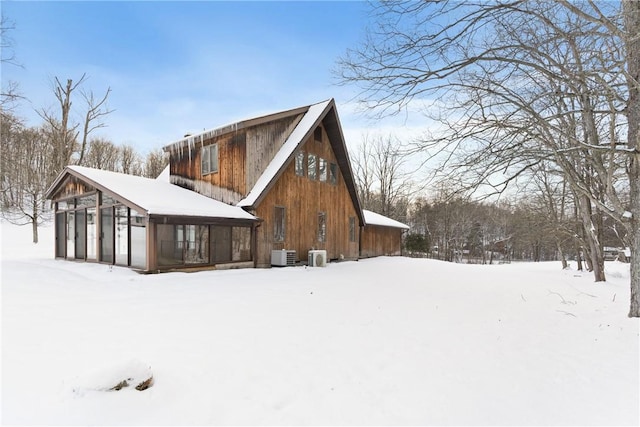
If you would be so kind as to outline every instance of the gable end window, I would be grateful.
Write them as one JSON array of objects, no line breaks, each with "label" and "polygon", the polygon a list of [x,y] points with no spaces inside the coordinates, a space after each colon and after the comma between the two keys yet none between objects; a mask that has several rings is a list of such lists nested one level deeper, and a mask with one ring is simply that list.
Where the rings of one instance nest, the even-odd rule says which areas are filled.
[{"label": "gable end window", "polygon": [[338,169],[337,164],[335,163],[330,163],[329,168],[329,180],[330,184],[335,185],[337,185]]},{"label": "gable end window", "polygon": [[305,176],[305,157],[306,159],[305,152],[301,151],[296,154],[295,161],[295,174],[298,176]]},{"label": "gable end window", "polygon": [[316,180],[317,176],[317,156],[313,154],[308,154],[308,178],[312,180]]},{"label": "gable end window", "polygon": [[323,138],[322,137],[322,129],[319,125],[315,130],[314,133],[314,140],[320,142],[322,142]]},{"label": "gable end window", "polygon": [[202,175],[218,172],[218,144],[211,144],[202,148],[201,161],[201,170]]},{"label": "gable end window", "polygon": [[327,162],[324,158],[319,158],[319,164],[318,162],[319,168],[319,179],[322,183],[327,181]]}]

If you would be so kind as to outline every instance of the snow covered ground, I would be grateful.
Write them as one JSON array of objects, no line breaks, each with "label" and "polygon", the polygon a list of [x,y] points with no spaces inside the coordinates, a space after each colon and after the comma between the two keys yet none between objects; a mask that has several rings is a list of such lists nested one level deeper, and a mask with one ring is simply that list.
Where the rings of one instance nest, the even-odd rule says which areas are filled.
[{"label": "snow covered ground", "polygon": [[[640,424],[639,321],[627,318],[629,264],[607,263],[608,283],[593,283],[592,274],[560,269],[559,263],[524,263],[488,266],[453,264],[424,259],[384,258],[330,264],[325,268],[299,267],[143,275],[121,268],[53,260],[52,229],[42,229],[41,244],[30,244],[30,229],[2,224],[2,423],[6,425],[554,425],[636,425]],[[130,386],[118,391],[106,391],[127,376],[133,383],[153,375],[153,386],[141,392]]]}]

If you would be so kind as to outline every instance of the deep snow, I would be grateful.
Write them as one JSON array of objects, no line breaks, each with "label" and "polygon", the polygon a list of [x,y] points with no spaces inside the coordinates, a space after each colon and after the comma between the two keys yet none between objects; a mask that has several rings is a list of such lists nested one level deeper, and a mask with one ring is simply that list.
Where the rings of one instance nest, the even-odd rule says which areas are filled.
[{"label": "deep snow", "polygon": [[[640,424],[639,319],[629,319],[629,264],[607,263],[608,283],[593,283],[592,274],[560,269],[560,263],[523,263],[487,266],[453,264],[430,260],[388,257],[330,264],[325,268],[296,267],[140,275],[125,268],[53,260],[52,228],[41,229],[41,244],[30,244],[30,228],[2,224],[2,424],[9,425],[410,425],[636,425]],[[107,391],[121,376],[140,377],[154,376],[154,386],[142,392],[129,387],[117,391]]]}]

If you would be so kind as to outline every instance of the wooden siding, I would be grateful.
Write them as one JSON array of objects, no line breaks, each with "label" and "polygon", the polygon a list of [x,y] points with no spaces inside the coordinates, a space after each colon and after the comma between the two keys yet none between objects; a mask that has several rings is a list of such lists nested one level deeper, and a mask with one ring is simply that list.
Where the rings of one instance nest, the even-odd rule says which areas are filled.
[{"label": "wooden siding", "polygon": [[[255,214],[264,221],[257,230],[257,266],[262,267],[270,266],[271,250],[287,249],[296,251],[297,261],[306,261],[309,249],[326,249],[328,260],[341,258],[358,259],[358,229],[356,229],[356,238],[354,242],[349,242],[349,217],[359,218],[341,173],[338,173],[337,185],[310,179],[306,175],[307,164],[305,161],[305,176],[296,176],[295,171],[295,159],[292,159],[289,165],[257,208]],[[315,141],[313,135],[298,148],[306,154],[311,153],[332,163],[338,163],[326,133],[323,129],[323,142]],[[285,237],[283,242],[274,242],[274,215],[276,206],[285,207]],[[326,212],[326,242],[318,242],[318,212]]]},{"label": "wooden siding", "polygon": [[363,258],[379,256],[392,256],[401,255],[402,235],[403,229],[373,225],[366,225],[361,232],[360,251],[360,256]]},{"label": "wooden siding", "polygon": [[[170,152],[170,179],[172,183],[226,203],[237,204],[249,191],[276,154],[302,117],[300,116],[287,117],[278,121],[258,125],[219,135],[175,149]],[[218,171],[203,175],[201,169],[201,159],[202,147],[214,143],[218,145]]]},{"label": "wooden siding", "polygon": [[246,176],[246,187],[249,191],[253,187],[259,178],[281,148],[288,137],[293,131],[302,118],[302,114],[297,116],[287,117],[278,121],[248,128],[246,140],[247,147]]},{"label": "wooden siding", "polygon": [[79,196],[88,193],[96,191],[92,186],[82,181],[78,178],[70,175],[64,179],[64,180],[59,186],[55,194],[52,195],[51,199],[55,201],[64,199],[69,198],[75,196]]}]

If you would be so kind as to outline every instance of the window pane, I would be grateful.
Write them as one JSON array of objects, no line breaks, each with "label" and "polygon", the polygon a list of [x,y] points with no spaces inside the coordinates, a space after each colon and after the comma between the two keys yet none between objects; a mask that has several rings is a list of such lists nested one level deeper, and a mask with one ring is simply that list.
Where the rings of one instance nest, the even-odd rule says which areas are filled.
[{"label": "window pane", "polygon": [[56,214],[55,230],[56,238],[56,257],[65,257],[66,236],[65,238],[66,228],[66,214],[63,212]]},{"label": "window pane", "polygon": [[202,148],[201,161],[201,173],[204,174],[208,174],[210,171],[210,147],[212,146],[206,146]]},{"label": "window pane", "polygon": [[329,180],[332,185],[337,185],[337,181],[338,171],[337,164],[333,163],[330,163],[329,172]]},{"label": "window pane", "polygon": [[183,227],[179,225],[177,226],[166,224],[157,224],[156,231],[158,266],[169,266],[183,264],[183,258],[182,241],[178,242],[176,237],[179,235],[182,236],[182,233],[178,233],[177,229]]},{"label": "window pane", "polygon": [[125,266],[128,265],[128,207],[120,206],[115,208],[116,221],[115,237],[116,259],[116,264]]},{"label": "window pane", "polygon": [[316,155],[312,154],[308,154],[308,175],[309,179],[315,180],[317,176],[317,171],[316,166],[317,160]]},{"label": "window pane", "polygon": [[130,245],[131,247],[131,267],[142,268],[142,269],[146,268],[146,230],[145,217],[133,210],[130,211],[131,239]]},{"label": "window pane", "polygon": [[185,264],[202,264],[209,263],[209,226],[191,225],[185,225],[184,227],[186,240],[184,244],[185,250]]},{"label": "window pane", "polygon": [[86,207],[95,207],[96,205],[96,196],[94,193],[93,195],[85,196],[77,199],[77,207],[85,206]]},{"label": "window pane", "polygon": [[84,209],[75,211],[75,234],[76,232],[75,241],[75,259],[85,259],[85,233],[86,229],[85,218],[85,213]]},{"label": "window pane", "polygon": [[119,203],[117,201],[117,200],[103,193],[101,203],[106,206],[107,205],[111,205]]},{"label": "window pane", "polygon": [[231,251],[231,227],[217,226],[212,226],[213,252],[213,258],[215,263],[229,262],[232,260]]},{"label": "window pane", "polygon": [[101,211],[101,251],[100,260],[104,262],[113,263],[113,239],[114,231],[113,212],[113,208],[103,208]]},{"label": "window pane", "polygon": [[281,242],[285,240],[285,207],[275,207],[274,216],[274,241]]},{"label": "window pane", "polygon": [[251,227],[232,227],[232,261],[251,261]]},{"label": "window pane", "polygon": [[86,213],[87,241],[86,254],[88,260],[96,260],[97,243],[97,239],[96,216],[96,207],[92,208],[88,208]]},{"label": "window pane", "polygon": [[325,159],[321,158],[319,160],[319,178],[321,182],[326,182],[327,180],[327,162]]},{"label": "window pane", "polygon": [[297,153],[295,160],[295,174],[298,176],[303,176],[305,175],[304,171],[305,155],[305,153],[301,151]]},{"label": "window pane", "polygon": [[318,215],[318,241],[321,242],[325,242],[326,240],[326,213],[324,212],[319,212]]},{"label": "window pane", "polygon": [[68,212],[67,215],[67,258],[75,258],[75,212]]}]

